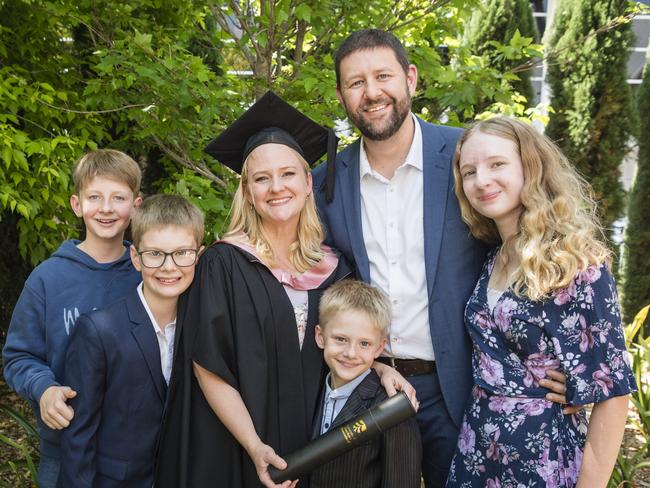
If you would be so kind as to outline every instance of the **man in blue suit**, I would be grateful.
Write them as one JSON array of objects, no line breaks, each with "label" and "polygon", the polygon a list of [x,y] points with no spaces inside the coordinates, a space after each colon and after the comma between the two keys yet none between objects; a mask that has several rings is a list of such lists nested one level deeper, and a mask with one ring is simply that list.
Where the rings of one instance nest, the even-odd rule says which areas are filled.
[{"label": "man in blue suit", "polygon": [[339,154],[336,160],[334,185],[327,184],[325,164],[314,171],[314,185],[319,212],[327,233],[327,240],[355,263],[359,278],[382,289],[392,299],[393,315],[385,361],[393,365],[415,387],[420,405],[418,416],[423,445],[423,476],[428,487],[444,486],[456,442],[464,408],[472,385],[470,343],[463,326],[464,306],[475,284],[485,256],[485,249],[471,237],[461,217],[458,203],[454,194],[451,161],[461,130],[427,123],[411,114],[411,97],[416,90],[417,68],[408,62],[403,46],[392,34],[374,29],[352,33],[341,46],[336,55],[337,94],[351,121],[364,136]]},{"label": "man in blue suit", "polygon": [[[475,285],[487,249],[472,237],[462,219],[453,188],[452,159],[461,130],[427,123],[411,114],[411,99],[417,85],[417,68],[409,62],[403,46],[392,34],[374,28],[353,32],[343,43],[335,55],[337,94],[350,120],[361,132],[363,137],[338,154],[334,168],[321,166],[314,171],[314,189],[320,216],[327,233],[327,242],[340,250],[355,263],[359,278],[382,289],[392,300],[393,314],[388,345],[380,361],[395,367],[415,389],[420,403],[418,417],[423,446],[423,476],[427,487],[444,486],[456,443],[464,409],[472,385],[470,341],[463,326],[464,307]],[[383,382],[390,395],[392,389]]]}]

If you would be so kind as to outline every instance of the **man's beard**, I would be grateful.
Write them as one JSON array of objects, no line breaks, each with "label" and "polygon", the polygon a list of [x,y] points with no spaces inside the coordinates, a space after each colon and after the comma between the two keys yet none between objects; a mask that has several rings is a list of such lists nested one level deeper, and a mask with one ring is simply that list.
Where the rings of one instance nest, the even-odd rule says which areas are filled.
[{"label": "man's beard", "polygon": [[[346,109],[347,115],[353,125],[357,127],[364,137],[370,140],[377,141],[383,141],[389,139],[399,130],[410,111],[411,105],[411,98],[407,88],[405,97],[400,100],[390,97],[359,108],[356,112],[351,112]],[[391,113],[387,125],[380,129],[376,129],[371,122],[364,118],[364,107],[380,105],[385,103],[392,107]]]}]

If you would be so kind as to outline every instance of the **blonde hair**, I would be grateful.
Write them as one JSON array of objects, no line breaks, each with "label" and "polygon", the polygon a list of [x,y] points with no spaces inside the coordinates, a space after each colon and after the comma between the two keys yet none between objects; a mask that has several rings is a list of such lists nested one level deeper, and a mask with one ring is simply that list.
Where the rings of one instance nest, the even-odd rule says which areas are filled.
[{"label": "blonde hair", "polygon": [[596,213],[597,206],[588,183],[584,180],[552,141],[522,121],[504,116],[499,116],[475,123],[463,133],[457,145],[453,165],[455,192],[459,202],[463,219],[468,225],[473,236],[484,241],[495,244],[501,241],[494,221],[485,217],[473,209],[464,193],[459,165],[462,146],[473,135],[479,132],[500,137],[514,142],[522,162],[524,181],[521,197],[522,206],[517,233],[503,242],[499,257],[506,265],[509,252],[514,251],[521,261],[514,275],[512,288],[518,296],[523,293],[532,300],[542,300],[568,285],[578,272],[585,270],[589,265],[597,265],[610,260],[610,252],[604,243],[604,236]]},{"label": "blonde hair", "polygon": [[329,287],[323,294],[320,300],[319,311],[319,324],[323,331],[336,314],[352,311],[364,313],[379,330],[383,338],[387,337],[392,316],[390,301],[382,291],[364,282],[353,280],[342,280]]},{"label": "blonde hair", "polygon": [[202,212],[193,204],[180,195],[158,194],[149,197],[137,208],[131,221],[131,230],[134,247],[138,248],[144,234],[153,229],[165,226],[175,226],[189,229],[194,236],[197,246],[202,246],[204,234],[204,217]]},{"label": "blonde hair", "polygon": [[[243,164],[240,181],[234,197],[231,209],[231,218],[225,239],[245,234],[249,244],[255,246],[257,252],[265,263],[271,266],[275,265],[275,257],[263,230],[260,217],[257,213],[253,205],[246,196],[248,189],[248,162],[254,152],[252,152]],[[321,248],[321,244],[324,239],[324,233],[317,212],[313,192],[310,193],[300,214],[298,226],[298,240],[291,244],[289,251],[289,261],[296,271],[301,273],[309,269],[319,262],[326,255]],[[300,160],[307,175],[310,170],[309,165],[297,152],[290,148]]]},{"label": "blonde hair", "polygon": [[139,196],[142,173],[138,164],[128,155],[120,151],[112,149],[97,149],[89,152],[80,158],[74,167],[72,177],[74,185],[74,191],[77,196],[94,177],[103,177],[126,184],[131,190],[135,196]]}]

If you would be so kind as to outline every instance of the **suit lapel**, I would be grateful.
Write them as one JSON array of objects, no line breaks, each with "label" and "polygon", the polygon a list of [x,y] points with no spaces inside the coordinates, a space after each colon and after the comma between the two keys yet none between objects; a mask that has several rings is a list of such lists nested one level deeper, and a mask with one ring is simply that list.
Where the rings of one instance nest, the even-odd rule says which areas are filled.
[{"label": "suit lapel", "polygon": [[359,416],[367,410],[372,403],[373,400],[377,395],[380,385],[379,378],[373,369],[362,381],[352,393],[343,407],[332,423],[331,430],[340,426]]},{"label": "suit lapel", "polygon": [[131,332],[143,356],[162,402],[164,403],[166,394],[167,387],[162,373],[160,353],[157,338],[150,320],[136,292],[128,297],[127,301],[127,305],[131,322]]},{"label": "suit lapel", "polygon": [[350,247],[353,253],[356,266],[362,281],[370,282],[369,263],[363,237],[360,202],[359,146],[361,142],[360,138],[341,154],[342,164],[339,171],[337,168],[337,184],[340,189],[340,194],[343,205],[343,213],[350,240]]},{"label": "suit lapel", "polygon": [[433,290],[442,240],[442,234],[444,223],[448,193],[450,173],[449,162],[451,153],[455,148],[447,146],[444,140],[432,126],[419,120],[422,129],[423,149],[423,212],[425,264],[428,292],[430,299]]}]

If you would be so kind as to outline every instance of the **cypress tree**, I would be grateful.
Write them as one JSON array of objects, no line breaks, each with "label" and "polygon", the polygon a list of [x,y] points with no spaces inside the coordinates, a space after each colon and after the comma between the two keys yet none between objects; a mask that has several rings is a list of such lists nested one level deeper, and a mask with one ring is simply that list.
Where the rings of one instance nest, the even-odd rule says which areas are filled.
[{"label": "cypress tree", "polygon": [[631,321],[639,310],[650,302],[650,227],[648,223],[650,212],[650,140],[648,136],[650,132],[650,64],[646,64],[644,71],[642,83],[638,88],[636,104],[639,121],[638,154],[636,178],[629,195],[628,210],[628,221],[624,245],[624,270],[623,303],[624,317],[627,324]]},{"label": "cypress tree", "polygon": [[[535,23],[529,0],[482,0],[480,7],[474,11],[466,30],[465,35],[466,41],[478,55],[486,54],[490,57],[492,65],[504,73],[522,63],[522,60],[496,60],[497,53],[488,41],[496,41],[504,44],[508,44],[518,29],[521,36],[531,38],[537,41],[539,36]],[[513,87],[521,94],[526,97],[528,106],[532,105],[534,92],[531,80],[531,70],[517,73],[519,80],[513,82]]]},{"label": "cypress tree", "polygon": [[548,65],[547,81],[552,91],[551,105],[555,110],[545,132],[557,143],[581,173],[591,184],[599,201],[602,222],[606,229],[610,229],[613,222],[620,217],[624,208],[624,192],[619,179],[619,165],[628,151],[628,140],[634,128],[631,104],[631,93],[627,81],[627,64],[632,37],[631,28],[629,23],[596,35],[589,34],[610,22],[614,18],[624,14],[629,4],[627,0],[563,0],[558,3],[548,44],[548,52],[552,53]]}]

